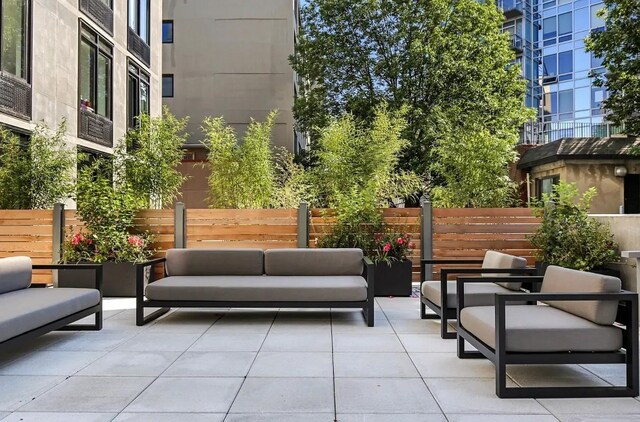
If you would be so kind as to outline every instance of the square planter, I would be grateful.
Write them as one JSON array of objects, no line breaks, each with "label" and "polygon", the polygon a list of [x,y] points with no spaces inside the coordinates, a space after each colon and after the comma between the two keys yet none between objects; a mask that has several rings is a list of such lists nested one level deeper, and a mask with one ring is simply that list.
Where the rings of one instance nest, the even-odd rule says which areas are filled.
[{"label": "square planter", "polygon": [[[136,293],[136,276],[135,265],[131,263],[125,262],[118,263],[114,262],[105,262],[103,265],[103,297],[135,297]],[[88,288],[94,288],[95,284],[94,277],[94,272],[91,270],[58,270],[58,287],[65,287]],[[145,279],[148,283],[150,272],[150,267],[145,268]]]},{"label": "square planter", "polygon": [[411,296],[412,290],[412,261],[393,261],[390,265],[386,263],[382,262],[375,265],[375,273],[374,288],[375,296],[401,296],[406,297]]}]

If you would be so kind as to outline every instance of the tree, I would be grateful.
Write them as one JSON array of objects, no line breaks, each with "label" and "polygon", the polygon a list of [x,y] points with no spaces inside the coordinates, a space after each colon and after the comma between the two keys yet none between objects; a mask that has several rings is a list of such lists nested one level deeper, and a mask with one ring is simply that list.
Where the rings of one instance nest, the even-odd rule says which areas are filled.
[{"label": "tree", "polygon": [[30,203],[29,191],[30,187],[30,168],[27,149],[26,145],[22,145],[20,138],[13,132],[4,128],[0,128],[0,209],[30,209]]},{"label": "tree", "polygon": [[[430,150],[438,138],[440,125],[445,124],[458,134],[479,128],[491,136],[516,136],[520,125],[531,115],[524,105],[525,82],[520,76],[519,67],[510,64],[515,58],[508,35],[500,31],[504,16],[494,3],[474,0],[435,0],[431,1],[399,0],[355,0],[351,1],[315,0],[302,9],[303,23],[295,53],[291,60],[293,68],[305,80],[294,106],[294,113],[302,129],[310,132],[316,140],[320,135],[319,128],[325,127],[332,118],[349,111],[356,119],[372,121],[377,106],[386,101],[391,111],[407,107],[407,124],[402,136],[410,142],[399,162],[403,168],[426,174],[429,170]],[[461,117],[475,111],[483,116],[472,125],[460,126]]]},{"label": "tree", "polygon": [[606,75],[599,73],[594,73],[594,85],[600,87],[604,86],[608,92],[608,98],[603,101],[603,108],[609,112],[607,118],[618,125],[625,124],[625,129],[628,134],[640,135],[640,26],[638,19],[640,12],[640,3],[636,0],[604,0],[604,8],[598,12],[598,16],[605,19],[605,30],[592,32],[586,41],[587,50],[591,51],[594,55],[602,59],[602,64],[608,71]]},{"label": "tree", "polygon": [[141,198],[145,208],[159,208],[171,205],[179,195],[179,190],[186,178],[177,169],[184,155],[183,145],[187,137],[184,132],[188,119],[177,119],[165,105],[161,116],[152,117],[147,114],[141,114],[137,119],[137,127],[126,134],[125,142],[120,144],[116,151],[116,162],[121,170],[120,177],[124,176],[134,194]]}]

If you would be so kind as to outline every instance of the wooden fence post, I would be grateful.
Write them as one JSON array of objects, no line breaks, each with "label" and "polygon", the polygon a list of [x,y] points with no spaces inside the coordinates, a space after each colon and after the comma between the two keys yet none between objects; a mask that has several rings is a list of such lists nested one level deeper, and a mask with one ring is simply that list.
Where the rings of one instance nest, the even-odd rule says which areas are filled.
[{"label": "wooden fence post", "polygon": [[[63,253],[63,247],[65,235],[65,205],[61,203],[56,203],[53,208],[52,214],[52,263],[57,263],[61,261]],[[58,287],[58,271],[52,271],[52,280],[54,287]]]},{"label": "wooden fence post", "polygon": [[297,216],[297,248],[309,248],[309,213],[308,204],[305,202],[301,202],[298,209]]},{"label": "wooden fence post", "polygon": [[[433,259],[433,226],[432,203],[427,199],[421,201],[421,217],[420,221],[421,225],[421,259]],[[425,280],[429,280],[432,278],[433,270],[433,264],[427,264],[424,269],[425,273]]]},{"label": "wooden fence post", "polygon": [[174,226],[174,248],[186,248],[186,208],[184,202],[178,202],[175,207]]}]

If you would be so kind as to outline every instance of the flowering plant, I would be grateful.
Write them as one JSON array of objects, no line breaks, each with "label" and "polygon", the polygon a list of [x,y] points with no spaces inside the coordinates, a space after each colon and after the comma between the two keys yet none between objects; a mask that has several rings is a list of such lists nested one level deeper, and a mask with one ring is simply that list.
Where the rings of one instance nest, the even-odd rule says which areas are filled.
[{"label": "flowering plant", "polygon": [[141,262],[147,260],[155,253],[151,246],[153,238],[149,233],[131,234],[127,232],[121,232],[105,233],[99,237],[93,233],[87,234],[80,231],[75,233],[65,242],[63,256],[63,261],[72,263],[85,262],[102,262],[106,261],[123,262]]},{"label": "flowering plant", "polygon": [[409,259],[409,256],[416,245],[411,241],[411,237],[409,233],[397,233],[389,232],[376,234],[374,238],[374,248],[371,255],[372,261],[376,263],[384,262],[390,265],[394,261],[405,261]]}]

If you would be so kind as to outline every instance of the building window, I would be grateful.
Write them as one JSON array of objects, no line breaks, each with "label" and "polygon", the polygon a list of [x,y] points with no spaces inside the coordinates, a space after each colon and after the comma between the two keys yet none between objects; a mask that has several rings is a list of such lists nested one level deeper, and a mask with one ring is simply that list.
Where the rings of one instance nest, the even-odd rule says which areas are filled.
[{"label": "building window", "polygon": [[150,93],[150,80],[149,75],[133,63],[129,63],[128,72],[128,108],[127,112],[128,116],[128,125],[130,129],[136,127],[136,118],[141,114],[149,114],[149,107],[150,101],[149,97]]},{"label": "building window", "polygon": [[103,38],[83,25],[81,28],[81,33],[79,57],[79,76],[80,108],[100,115],[109,119],[111,118],[112,84],[112,46],[106,42]]},{"label": "building window", "polygon": [[556,176],[551,176],[543,178],[536,179],[536,187],[537,199],[540,200],[542,199],[544,194],[550,194],[553,190],[553,186],[559,183],[559,176],[555,175]]},{"label": "building window", "polygon": [[162,79],[162,96],[165,97],[173,97],[174,95],[174,75],[170,74],[163,74]]},{"label": "building window", "polygon": [[27,81],[29,80],[29,59],[30,51],[29,46],[30,42],[29,38],[30,32],[29,24],[30,18],[30,0],[2,0],[0,3],[0,19],[1,41],[0,58],[2,71],[9,73],[17,77]]},{"label": "building window", "polygon": [[174,39],[174,24],[173,20],[165,20],[164,22],[163,20],[162,31],[162,42],[165,43],[169,44],[173,43]]},{"label": "building window", "polygon": [[128,0],[128,18],[129,26],[148,46],[150,43],[150,0]]}]

